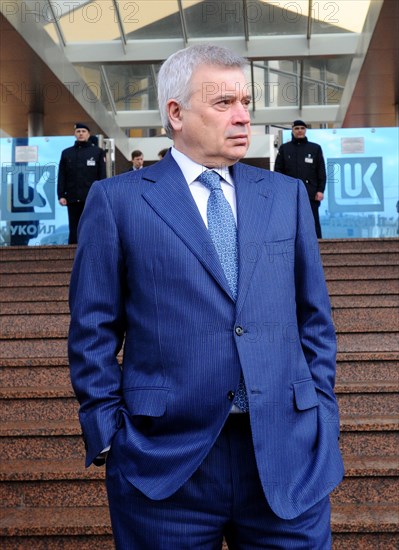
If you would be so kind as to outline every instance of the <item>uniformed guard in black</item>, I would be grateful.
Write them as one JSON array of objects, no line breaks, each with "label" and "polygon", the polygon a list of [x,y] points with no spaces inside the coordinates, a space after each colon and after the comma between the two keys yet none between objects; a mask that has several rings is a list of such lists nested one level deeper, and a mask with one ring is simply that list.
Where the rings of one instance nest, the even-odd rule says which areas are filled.
[{"label": "uniformed guard in black", "polygon": [[85,203],[89,189],[94,181],[106,178],[106,169],[105,154],[104,150],[98,147],[90,135],[90,130],[87,125],[80,123],[76,123],[74,132],[76,139],[74,146],[66,149],[62,152],[59,166],[58,177],[58,186],[57,190],[59,203],[63,206],[67,206],[68,211],[69,229],[69,237],[68,244],[77,244],[77,228]]},{"label": "uniformed guard in black", "polygon": [[308,141],[306,134],[307,124],[301,120],[295,120],[292,125],[292,140],[280,146],[275,163],[275,171],[302,180],[306,186],[315,222],[316,233],[318,238],[322,238],[322,234],[319,217],[319,210],[320,204],[324,197],[324,192],[326,184],[326,172],[325,163],[322,150],[319,144]]}]

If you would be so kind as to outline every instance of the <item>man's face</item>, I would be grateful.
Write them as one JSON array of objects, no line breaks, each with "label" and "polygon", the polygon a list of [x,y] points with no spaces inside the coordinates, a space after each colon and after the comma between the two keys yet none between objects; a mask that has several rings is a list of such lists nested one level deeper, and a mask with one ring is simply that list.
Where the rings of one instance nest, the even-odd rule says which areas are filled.
[{"label": "man's face", "polygon": [[135,169],[139,169],[143,166],[144,160],[143,155],[141,155],[139,156],[133,157],[132,162],[133,166]]},{"label": "man's face", "polygon": [[191,96],[188,109],[184,109],[172,99],[168,103],[171,122],[174,129],[174,143],[177,149],[198,163],[208,167],[225,166],[230,166],[245,156],[250,143],[250,125],[249,106],[251,99],[249,95],[249,88],[242,71],[238,68],[225,68],[217,66],[208,66],[202,65],[194,72],[191,81]]},{"label": "man's face", "polygon": [[292,133],[295,139],[301,139],[305,137],[306,133],[306,127],[302,125],[298,126],[294,126],[292,129]]},{"label": "man's face", "polygon": [[74,133],[76,140],[80,142],[88,141],[90,134],[88,130],[83,128],[77,128]]}]

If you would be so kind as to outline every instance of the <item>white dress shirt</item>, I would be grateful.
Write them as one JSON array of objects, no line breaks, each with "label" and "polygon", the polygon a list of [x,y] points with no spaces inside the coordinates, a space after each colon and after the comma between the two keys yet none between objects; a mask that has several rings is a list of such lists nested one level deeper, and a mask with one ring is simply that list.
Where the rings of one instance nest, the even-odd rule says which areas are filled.
[{"label": "white dress shirt", "polygon": [[[207,168],[195,162],[172,146],[171,152],[172,156],[179,166],[186,180],[192,195],[206,227],[208,227],[207,218],[207,201],[211,191],[201,183],[197,179]],[[236,199],[234,183],[230,173],[228,167],[224,167],[213,169],[222,177],[221,184],[223,192],[232,209],[234,217],[237,224],[237,218]]]}]

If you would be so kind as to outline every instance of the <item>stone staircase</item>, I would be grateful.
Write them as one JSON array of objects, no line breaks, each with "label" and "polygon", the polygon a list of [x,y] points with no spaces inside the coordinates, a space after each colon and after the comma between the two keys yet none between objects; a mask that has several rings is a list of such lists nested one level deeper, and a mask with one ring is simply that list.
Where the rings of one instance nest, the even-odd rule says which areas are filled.
[{"label": "stone staircase", "polygon": [[[70,385],[66,353],[66,338],[69,319],[67,300],[69,276],[75,249],[71,246],[56,247],[0,247],[0,419],[0,547],[4,550],[72,550],[113,549],[106,495],[103,468],[84,468],[84,450],[77,418],[77,404]],[[341,442],[346,468],[345,481],[332,493],[333,550],[396,550],[399,545],[399,493],[398,489],[399,457],[398,363],[399,355],[399,239],[381,240],[333,240],[320,243],[338,336],[339,347],[336,390],[341,410]]]}]

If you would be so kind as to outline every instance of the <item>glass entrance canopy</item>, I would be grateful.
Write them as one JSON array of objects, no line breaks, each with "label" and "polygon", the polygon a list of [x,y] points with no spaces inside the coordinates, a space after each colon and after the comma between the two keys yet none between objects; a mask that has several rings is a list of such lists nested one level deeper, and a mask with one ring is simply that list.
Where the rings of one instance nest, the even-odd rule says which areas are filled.
[{"label": "glass entrance canopy", "polygon": [[350,95],[349,91],[368,30],[375,24],[381,5],[379,0],[210,0],[43,0],[35,2],[35,21],[63,53],[96,98],[114,118],[117,124],[128,136],[131,129],[142,128],[149,136],[161,130],[156,100],[156,81],[159,68],[163,60],[176,50],[195,43],[210,42],[230,47],[250,60],[252,85],[259,91],[253,106],[253,124],[285,125],[298,115],[319,126],[341,124]]}]

